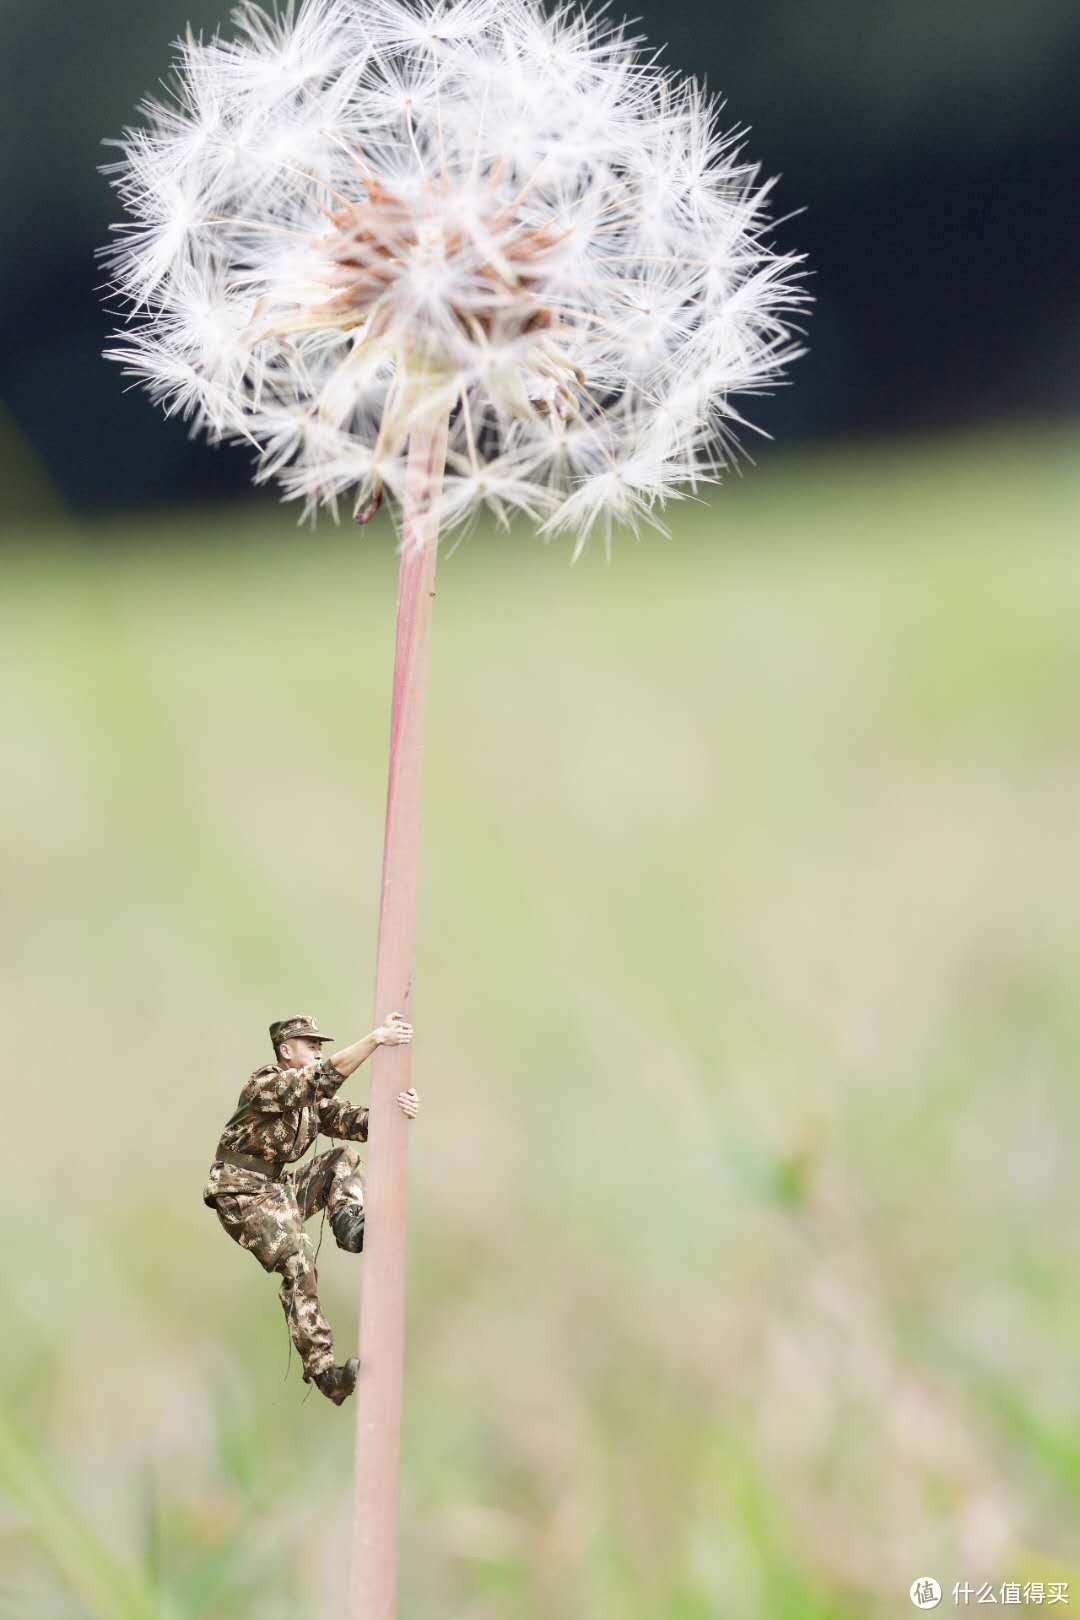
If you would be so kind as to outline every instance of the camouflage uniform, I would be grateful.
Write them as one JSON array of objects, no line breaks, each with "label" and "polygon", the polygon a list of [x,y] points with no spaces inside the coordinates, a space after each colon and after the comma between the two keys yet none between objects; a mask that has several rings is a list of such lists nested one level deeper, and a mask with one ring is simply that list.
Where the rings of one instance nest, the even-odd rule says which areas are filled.
[{"label": "camouflage uniform", "polygon": [[[255,1070],[241,1092],[238,1103],[222,1133],[203,1193],[203,1202],[215,1210],[225,1231],[269,1271],[281,1274],[280,1298],[292,1338],[308,1381],[333,1364],[332,1333],[318,1302],[314,1248],[302,1225],[307,1218],[325,1208],[331,1221],[350,1204],[363,1206],[363,1185],[356,1148],[343,1147],[323,1152],[295,1171],[285,1171],[285,1164],[300,1158],[319,1134],[352,1141],[367,1141],[369,1109],[334,1099],[343,1079],[327,1058],[302,1068],[285,1068],[274,1062]],[[314,1019],[306,1016],[277,1022],[270,1029],[275,1045],[295,1035],[325,1041]]]}]

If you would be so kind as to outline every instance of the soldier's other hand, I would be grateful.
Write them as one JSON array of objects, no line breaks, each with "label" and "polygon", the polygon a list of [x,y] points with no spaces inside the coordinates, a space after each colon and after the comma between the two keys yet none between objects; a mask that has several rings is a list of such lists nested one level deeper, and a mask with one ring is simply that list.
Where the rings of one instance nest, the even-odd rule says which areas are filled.
[{"label": "soldier's other hand", "polygon": [[410,1044],[414,1032],[411,1023],[407,1022],[400,1013],[393,1012],[384,1021],[373,1033],[378,1043],[393,1046]]},{"label": "soldier's other hand", "polygon": [[419,1107],[419,1096],[413,1087],[398,1094],[397,1099],[404,1113],[411,1119],[416,1118]]}]

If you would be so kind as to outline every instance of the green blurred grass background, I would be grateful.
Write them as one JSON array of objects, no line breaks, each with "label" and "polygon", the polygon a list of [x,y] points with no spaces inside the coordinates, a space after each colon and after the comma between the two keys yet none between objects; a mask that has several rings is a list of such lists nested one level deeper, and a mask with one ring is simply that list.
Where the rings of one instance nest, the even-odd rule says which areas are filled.
[{"label": "green blurred grass background", "polygon": [[[618,540],[614,558],[480,532],[440,561],[429,696],[414,1077],[424,1104],[412,1137],[401,1620],[849,1620],[906,1613],[911,1580],[1071,1579],[1080,1600],[1080,1312],[1076,831],[1080,807],[1079,464],[1066,436],[1035,436],[771,461],[705,507],[677,508],[672,539]],[[389,529],[297,531],[292,513],[253,499],[251,507],[74,532],[57,519],[15,534],[6,553],[2,688],[6,1114],[1,1607],[13,1616],[305,1620],[342,1613],[351,1490],[352,1413],[304,1396],[271,1279],[227,1240],[199,1195],[216,1136],[276,1017],[305,1008],[344,1041],[369,1029],[392,646],[395,559]],[[319,1271],[342,1353],[354,1344],[357,1261],[323,1242]]]}]

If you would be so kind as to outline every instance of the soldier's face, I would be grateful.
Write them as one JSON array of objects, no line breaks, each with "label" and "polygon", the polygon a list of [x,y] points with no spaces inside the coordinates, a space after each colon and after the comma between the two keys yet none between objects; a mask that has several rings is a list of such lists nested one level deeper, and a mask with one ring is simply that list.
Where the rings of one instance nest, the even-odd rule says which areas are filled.
[{"label": "soldier's face", "polygon": [[303,1067],[320,1060],[323,1046],[319,1042],[302,1037],[296,1037],[282,1044],[280,1051],[282,1065],[286,1067]]}]

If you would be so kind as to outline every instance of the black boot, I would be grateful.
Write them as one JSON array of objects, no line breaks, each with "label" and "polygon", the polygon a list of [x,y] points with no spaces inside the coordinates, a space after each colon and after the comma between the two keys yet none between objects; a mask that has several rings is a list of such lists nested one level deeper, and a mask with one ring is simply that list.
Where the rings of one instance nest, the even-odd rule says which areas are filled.
[{"label": "black boot", "polygon": [[359,1363],[357,1357],[348,1359],[343,1365],[331,1365],[313,1376],[312,1380],[321,1392],[337,1405],[341,1404],[355,1389]]},{"label": "black boot", "polygon": [[337,1246],[343,1250],[353,1253],[361,1253],[363,1246],[365,1213],[363,1205],[351,1199],[337,1208],[332,1215],[330,1222]]}]

